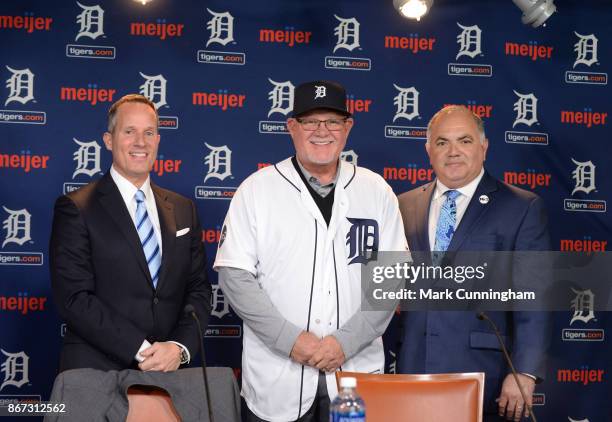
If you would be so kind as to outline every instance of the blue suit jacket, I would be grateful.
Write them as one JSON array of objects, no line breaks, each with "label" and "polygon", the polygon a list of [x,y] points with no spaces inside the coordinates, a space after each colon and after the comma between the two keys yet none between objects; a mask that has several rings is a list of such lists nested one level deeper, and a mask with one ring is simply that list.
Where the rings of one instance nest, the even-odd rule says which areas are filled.
[{"label": "blue suit jacket", "polygon": [[[497,408],[495,401],[500,392],[502,383],[509,370],[506,364],[497,339],[487,323],[476,318],[476,312],[460,311],[431,311],[427,312],[402,312],[402,345],[398,362],[399,372],[408,373],[485,372],[485,411],[493,411]],[[485,172],[449,245],[448,251],[485,251],[550,250],[546,213],[541,199],[535,194],[498,181]],[[545,371],[545,354],[548,343],[549,319],[545,314],[532,312],[488,312],[489,316],[498,327],[510,352],[517,371],[537,376],[539,380],[543,379]],[[428,228],[429,208],[435,185],[435,181],[398,196],[406,234],[411,251],[430,251]],[[485,205],[479,201],[480,195],[485,195],[490,199]],[[430,254],[416,254],[422,256],[430,256]]]}]

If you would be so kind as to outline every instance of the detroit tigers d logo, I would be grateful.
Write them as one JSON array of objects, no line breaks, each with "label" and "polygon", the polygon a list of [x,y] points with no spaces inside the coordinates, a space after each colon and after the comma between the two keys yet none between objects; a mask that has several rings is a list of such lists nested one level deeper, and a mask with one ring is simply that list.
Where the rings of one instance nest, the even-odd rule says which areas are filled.
[{"label": "detroit tigers d logo", "polygon": [[377,221],[373,219],[347,218],[351,225],[346,237],[346,243],[349,247],[349,265],[354,263],[361,264],[365,264],[369,261],[377,259],[377,253],[379,245],[379,227]]}]

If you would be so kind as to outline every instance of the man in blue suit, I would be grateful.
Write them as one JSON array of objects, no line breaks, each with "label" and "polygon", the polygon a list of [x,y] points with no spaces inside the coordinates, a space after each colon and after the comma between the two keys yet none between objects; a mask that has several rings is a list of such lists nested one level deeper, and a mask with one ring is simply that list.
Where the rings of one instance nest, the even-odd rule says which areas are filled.
[{"label": "man in blue suit", "polygon": [[[426,150],[437,177],[435,181],[398,196],[410,250],[432,262],[430,251],[480,251],[551,250],[543,201],[535,194],[500,182],[487,173],[483,168],[488,146],[482,119],[463,106],[447,106],[435,114],[428,125]],[[516,383],[506,364],[495,334],[487,323],[476,318],[476,312],[460,311],[428,311],[424,312],[403,312],[402,317],[402,348],[399,355],[398,368],[404,373],[482,372],[486,373],[484,412],[486,421],[500,420],[501,417],[518,421],[528,411]],[[543,379],[545,371],[545,355],[549,320],[544,314],[532,312],[498,312],[488,313],[501,332],[518,372],[518,377],[530,404],[536,383]]]}]

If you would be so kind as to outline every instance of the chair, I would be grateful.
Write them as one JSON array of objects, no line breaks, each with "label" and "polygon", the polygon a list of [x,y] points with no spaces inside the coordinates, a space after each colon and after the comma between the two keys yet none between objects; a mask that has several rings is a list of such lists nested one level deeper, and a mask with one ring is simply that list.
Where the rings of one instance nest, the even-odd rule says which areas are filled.
[{"label": "chair", "polygon": [[163,388],[141,385],[135,385],[128,388],[128,395],[129,409],[126,422],[180,422],[181,419],[175,407],[169,394]]},{"label": "chair", "polygon": [[365,403],[368,422],[482,422],[483,415],[484,373],[431,374],[423,375],[401,374],[376,374],[345,372],[336,372],[336,379],[338,386],[341,377],[355,377],[357,381],[357,391]]}]

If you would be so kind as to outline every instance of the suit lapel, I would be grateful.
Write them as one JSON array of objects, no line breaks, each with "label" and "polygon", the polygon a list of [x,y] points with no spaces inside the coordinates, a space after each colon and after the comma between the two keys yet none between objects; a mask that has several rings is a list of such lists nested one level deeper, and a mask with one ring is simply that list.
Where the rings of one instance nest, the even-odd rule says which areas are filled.
[{"label": "suit lapel", "polygon": [[417,230],[417,237],[419,245],[419,251],[426,252],[429,257],[429,251],[432,249],[429,242],[429,213],[432,196],[435,189],[435,181],[422,187],[417,201],[416,202],[416,214],[415,218]]},{"label": "suit lapel", "polygon": [[176,225],[174,211],[174,204],[169,201],[165,193],[155,185],[151,183],[151,187],[154,193],[160,224],[162,243],[162,259],[160,271],[160,276],[158,281],[157,290],[161,288],[168,273],[172,254],[174,250],[174,246],[176,239]]},{"label": "suit lapel", "polygon": [[135,226],[121,195],[117,187],[111,178],[110,173],[106,173],[100,181],[98,188],[99,197],[98,199],[100,203],[114,222],[123,235],[134,254],[135,258],[148,281],[148,283],[152,285],[151,279],[141,243],[136,230]]},{"label": "suit lapel", "polygon": [[[452,251],[459,250],[462,244],[476,226],[475,224],[482,216],[491,205],[491,201],[494,201],[494,196],[490,194],[498,189],[496,180],[485,171],[483,177],[470,201],[463,217],[453,236],[450,244],[447,250]],[[488,202],[482,203],[479,198],[485,194],[488,198]]]}]

